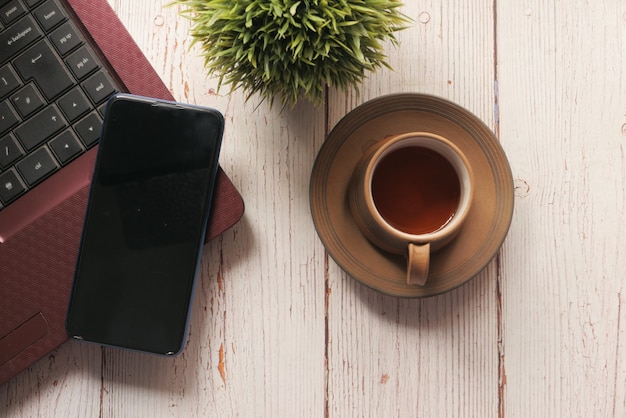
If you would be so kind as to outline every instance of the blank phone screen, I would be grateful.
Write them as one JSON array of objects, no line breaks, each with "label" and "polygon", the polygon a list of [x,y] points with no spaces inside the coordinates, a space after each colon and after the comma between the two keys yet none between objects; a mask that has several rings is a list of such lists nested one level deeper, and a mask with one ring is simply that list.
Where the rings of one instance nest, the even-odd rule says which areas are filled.
[{"label": "blank phone screen", "polygon": [[108,103],[90,195],[66,325],[70,337],[103,344],[168,355],[179,353],[184,344],[194,284],[206,228],[218,165],[218,158],[223,129],[223,116],[213,109],[171,103],[119,94]]}]

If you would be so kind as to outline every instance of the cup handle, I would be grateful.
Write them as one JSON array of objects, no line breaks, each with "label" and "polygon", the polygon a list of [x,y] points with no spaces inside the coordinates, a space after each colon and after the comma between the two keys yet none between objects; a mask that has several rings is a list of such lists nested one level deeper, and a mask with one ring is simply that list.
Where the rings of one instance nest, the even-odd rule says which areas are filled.
[{"label": "cup handle", "polygon": [[430,254],[430,243],[420,245],[411,243],[409,243],[408,246],[407,285],[415,285],[424,286],[427,280],[429,270]]}]

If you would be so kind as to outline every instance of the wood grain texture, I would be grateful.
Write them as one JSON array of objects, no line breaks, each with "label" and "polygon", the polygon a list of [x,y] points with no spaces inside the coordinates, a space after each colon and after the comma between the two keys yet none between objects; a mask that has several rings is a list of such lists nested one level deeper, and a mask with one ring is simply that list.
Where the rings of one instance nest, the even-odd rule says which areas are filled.
[{"label": "wood grain texture", "polygon": [[[498,409],[498,295],[496,291],[497,263],[496,259],[473,281],[448,294],[424,300],[406,300],[383,296],[356,283],[332,265],[329,286],[332,291],[329,304],[329,416],[439,416],[446,417],[469,416],[496,416]],[[494,22],[492,1],[484,1],[462,4],[447,1],[433,2],[407,2],[403,11],[415,21],[410,28],[398,34],[400,48],[388,47],[389,62],[395,71],[384,70],[371,75],[359,94],[346,95],[331,90],[329,101],[329,129],[352,108],[369,99],[384,94],[399,92],[420,92],[433,94],[455,101],[473,112],[489,126],[494,126]]]},{"label": "wood grain texture", "polygon": [[[406,0],[404,10],[415,22],[398,36],[400,47],[387,46],[389,61],[395,71],[383,70],[369,76],[357,94],[329,90],[326,104],[318,108],[302,102],[292,110],[271,109],[254,96],[247,104],[242,91],[217,90],[217,81],[206,76],[197,47],[189,50],[188,22],[177,15],[177,7],[165,7],[169,0],[109,0],[143,51],[178,100],[215,107],[225,114],[226,128],[220,163],[246,201],[246,213],[241,222],[204,248],[187,349],[174,360],[69,342],[0,389],[0,417],[57,417],[80,416],[117,417],[205,416],[252,417],[379,417],[383,416],[474,417],[623,417],[626,413],[626,293],[624,289],[626,214],[626,2],[622,0],[541,2]],[[462,105],[482,119],[497,134],[511,162],[516,188],[516,207],[511,229],[502,249],[486,269],[466,285],[444,295],[422,300],[389,298],[359,284],[343,272],[325,252],[311,220],[308,198],[310,172],[317,152],[329,131],[345,114],[368,99],[395,92],[419,92],[439,95]]]},{"label": "wood grain texture", "polygon": [[[305,104],[283,113],[254,98],[245,103],[243,94],[229,94],[228,87],[218,91],[216,81],[206,78],[198,48],[189,52],[188,22],[178,16],[176,8],[159,8],[147,2],[120,2],[116,7],[122,20],[135,21],[136,27],[128,26],[132,34],[150,33],[141,46],[178,100],[216,107],[225,115],[226,125],[220,163],[242,194],[246,203],[246,214],[242,222],[206,247],[202,264],[202,279],[195,299],[189,346],[175,366],[166,368],[162,388],[169,396],[156,398],[160,404],[150,415],[166,410],[182,416],[302,416],[312,413],[321,416],[324,405],[324,280],[324,250],[315,235],[308,207],[308,181],[314,155],[324,136],[323,123],[324,111]],[[111,399],[111,416],[118,416],[128,411],[124,391]],[[137,14],[147,15],[144,26],[133,17]],[[124,374],[124,368],[112,366],[112,375]],[[138,370],[133,379],[144,378]]]},{"label": "wood grain texture", "polygon": [[504,298],[504,349],[507,380],[504,415],[518,416],[524,409],[529,416],[622,416],[624,412],[624,352],[623,305],[625,261],[624,257],[625,169],[623,125],[626,119],[626,35],[625,2],[557,2],[551,5],[530,0],[522,6],[500,2],[498,8],[498,79],[500,87],[500,129],[502,141],[518,176],[518,202],[514,225],[503,256]]}]

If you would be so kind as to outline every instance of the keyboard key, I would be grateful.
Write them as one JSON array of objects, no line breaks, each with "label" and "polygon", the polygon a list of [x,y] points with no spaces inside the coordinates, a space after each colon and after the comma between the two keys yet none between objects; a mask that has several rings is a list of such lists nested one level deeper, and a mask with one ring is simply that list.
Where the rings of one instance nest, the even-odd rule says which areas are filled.
[{"label": "keyboard key", "polygon": [[32,83],[31,83],[26,86],[11,96],[11,101],[22,117],[25,118],[41,108],[45,105],[44,99],[41,96]]},{"label": "keyboard key", "polygon": [[17,197],[23,193],[26,189],[26,187],[15,171],[16,170],[12,169],[0,175],[0,200],[6,204],[10,202]]},{"label": "keyboard key", "polygon": [[48,144],[61,164],[65,164],[83,151],[83,148],[76,136],[69,128],[63,132]]},{"label": "keyboard key", "polygon": [[47,147],[44,146],[26,157],[16,165],[17,168],[22,176],[31,187],[46,177],[53,172],[57,170],[58,166]]},{"label": "keyboard key", "polygon": [[18,144],[17,140],[15,138],[12,134],[10,134],[0,138],[0,167],[4,169],[8,167],[24,155],[24,153]]},{"label": "keyboard key", "polygon": [[102,70],[100,70],[83,83],[83,88],[87,94],[96,105],[104,101],[117,91],[108,75]]},{"label": "keyboard key", "polygon": [[50,100],[73,85],[74,82],[70,74],[55,53],[47,40],[42,40],[33,46],[26,52],[16,59],[14,63],[16,69],[25,80],[34,79],[40,87],[46,98]]},{"label": "keyboard key", "polygon": [[91,106],[89,101],[80,87],[76,87],[59,99],[57,103],[68,120],[72,122],[90,110]]},{"label": "keyboard key", "polygon": [[91,50],[87,47],[83,46],[73,53],[66,59],[66,63],[77,79],[82,79],[100,66]]},{"label": "keyboard key", "polygon": [[31,9],[43,0],[25,0],[26,5]]},{"label": "keyboard key", "polygon": [[5,97],[16,89],[21,86],[21,82],[18,78],[11,66],[8,64],[0,68],[0,97]]},{"label": "keyboard key", "polygon": [[9,129],[16,125],[19,121],[18,116],[7,101],[0,102],[0,134],[5,132]]},{"label": "keyboard key", "polygon": [[118,81],[102,65],[102,58],[68,8],[68,0],[0,0],[0,210],[5,210],[34,186],[69,164],[100,140],[104,110],[109,97],[120,90]]},{"label": "keyboard key", "polygon": [[100,138],[101,129],[102,125],[102,120],[95,111],[94,111],[78,123],[74,127],[80,138],[86,147],[89,147],[96,143]]},{"label": "keyboard key", "polygon": [[51,29],[59,24],[64,21],[67,17],[64,12],[59,6],[55,0],[47,0],[44,4],[37,8],[34,12],[34,14],[44,30],[47,32]]},{"label": "keyboard key", "polygon": [[30,44],[43,36],[41,31],[31,16],[26,16],[17,22],[10,28],[0,33],[0,62],[4,62],[21,51]]},{"label": "keyboard key", "polygon": [[12,0],[7,4],[0,9],[0,18],[4,24],[8,26],[20,17],[26,13],[26,10],[19,0]]},{"label": "keyboard key", "polygon": [[106,111],[108,102],[105,102],[98,106],[98,111],[102,117],[104,120],[104,118]]},{"label": "keyboard key", "polygon": [[18,138],[26,149],[30,151],[50,137],[55,133],[67,127],[67,123],[55,105],[50,105],[42,111],[31,118],[14,130]]},{"label": "keyboard key", "polygon": [[49,37],[54,46],[61,55],[65,55],[72,50],[83,43],[83,40],[72,23],[68,21],[52,33]]}]

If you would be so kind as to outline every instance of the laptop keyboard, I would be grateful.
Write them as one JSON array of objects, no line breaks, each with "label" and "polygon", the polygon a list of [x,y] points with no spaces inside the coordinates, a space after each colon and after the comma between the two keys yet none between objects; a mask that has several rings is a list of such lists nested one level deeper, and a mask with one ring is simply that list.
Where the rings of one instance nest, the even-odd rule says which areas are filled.
[{"label": "laptop keyboard", "polygon": [[103,66],[77,25],[72,22],[72,16],[59,0],[0,0],[0,211],[45,179],[98,143],[106,99],[121,89]]}]

